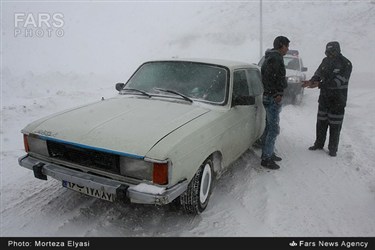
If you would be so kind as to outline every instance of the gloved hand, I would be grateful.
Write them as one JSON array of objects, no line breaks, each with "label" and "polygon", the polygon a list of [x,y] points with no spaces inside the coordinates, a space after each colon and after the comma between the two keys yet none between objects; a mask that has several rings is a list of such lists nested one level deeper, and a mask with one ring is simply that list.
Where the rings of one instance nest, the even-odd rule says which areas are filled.
[{"label": "gloved hand", "polygon": [[310,81],[302,81],[302,85],[300,85],[304,88],[309,87],[310,86],[312,82]]},{"label": "gloved hand", "polygon": [[318,87],[320,82],[316,81],[312,82],[313,81],[302,81],[302,85],[300,85],[304,88],[314,88]]}]

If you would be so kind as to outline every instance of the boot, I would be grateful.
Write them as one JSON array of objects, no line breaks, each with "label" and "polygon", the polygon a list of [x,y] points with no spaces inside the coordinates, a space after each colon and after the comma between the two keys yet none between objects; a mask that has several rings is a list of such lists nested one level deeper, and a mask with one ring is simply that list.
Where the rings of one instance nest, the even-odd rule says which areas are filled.
[{"label": "boot", "polygon": [[324,148],[319,146],[318,146],[314,144],[314,145],[309,147],[308,149],[311,150],[315,151],[316,150],[321,150]]},{"label": "boot", "polygon": [[336,157],[337,155],[338,154],[334,151],[329,151],[329,155],[332,157]]},{"label": "boot", "polygon": [[261,161],[261,165],[266,168],[270,169],[275,170],[280,168],[280,166],[273,161],[273,160],[269,158],[270,159],[265,159]]},{"label": "boot", "polygon": [[278,156],[274,153],[271,158],[273,161],[281,161],[282,159],[282,158]]}]

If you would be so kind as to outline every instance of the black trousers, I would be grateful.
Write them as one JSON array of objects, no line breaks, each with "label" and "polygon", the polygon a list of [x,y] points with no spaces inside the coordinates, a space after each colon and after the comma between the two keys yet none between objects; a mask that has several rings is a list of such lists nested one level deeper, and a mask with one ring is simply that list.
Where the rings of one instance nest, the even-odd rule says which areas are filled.
[{"label": "black trousers", "polygon": [[329,128],[329,141],[328,148],[330,152],[337,152],[338,148],[340,134],[344,117],[345,109],[345,105],[330,105],[330,106],[319,104],[319,108],[317,116],[316,131],[316,140],[314,144],[318,147],[323,148],[326,140],[328,128]]}]

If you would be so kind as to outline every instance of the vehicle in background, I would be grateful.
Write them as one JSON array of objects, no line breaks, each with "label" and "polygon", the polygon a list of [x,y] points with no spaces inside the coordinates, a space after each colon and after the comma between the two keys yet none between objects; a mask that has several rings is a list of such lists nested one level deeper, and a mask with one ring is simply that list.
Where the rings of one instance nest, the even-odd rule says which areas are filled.
[{"label": "vehicle in background", "polygon": [[[304,88],[302,86],[302,81],[306,80],[306,76],[305,72],[307,71],[307,67],[303,67],[303,62],[298,50],[289,50],[284,57],[284,62],[286,69],[286,74],[288,86],[284,91],[284,101],[283,99],[284,104],[291,103],[297,105],[301,103],[303,99],[304,92]],[[257,65],[261,67],[264,61],[264,55]]]}]

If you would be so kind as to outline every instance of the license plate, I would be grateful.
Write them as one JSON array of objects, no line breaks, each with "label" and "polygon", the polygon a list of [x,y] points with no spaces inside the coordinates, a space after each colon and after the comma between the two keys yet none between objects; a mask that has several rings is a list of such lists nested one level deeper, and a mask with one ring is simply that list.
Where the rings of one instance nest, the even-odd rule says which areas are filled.
[{"label": "license plate", "polygon": [[63,180],[62,183],[63,187],[65,187],[72,190],[94,197],[99,198],[104,200],[113,202],[115,199],[115,195],[110,193],[105,192],[100,190],[84,186],[83,186]]}]

